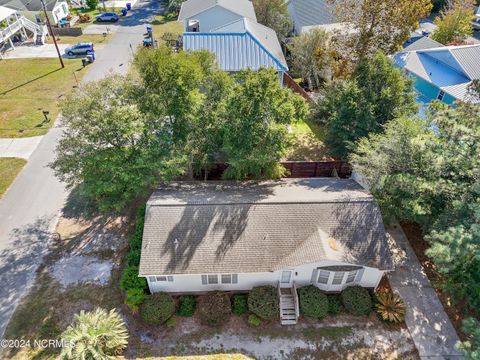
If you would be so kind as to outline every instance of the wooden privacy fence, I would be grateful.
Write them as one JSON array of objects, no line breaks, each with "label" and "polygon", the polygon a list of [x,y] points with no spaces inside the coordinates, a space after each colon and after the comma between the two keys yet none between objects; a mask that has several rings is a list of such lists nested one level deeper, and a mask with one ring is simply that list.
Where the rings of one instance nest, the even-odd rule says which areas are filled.
[{"label": "wooden privacy fence", "polygon": [[309,102],[313,102],[312,98],[309,95],[300,85],[298,85],[288,73],[284,73],[283,80],[283,85],[288,88],[289,88],[294,92],[300,95]]},{"label": "wooden privacy fence", "polygon": [[[286,161],[281,163],[287,171],[286,178],[292,178],[325,177],[333,177],[337,176],[341,178],[348,178],[351,174],[351,169],[347,162],[341,161]],[[222,163],[216,163],[208,172],[206,180],[218,180],[222,178],[223,173],[228,166],[228,164]],[[205,173],[203,169],[195,178],[199,180],[205,180]]]}]

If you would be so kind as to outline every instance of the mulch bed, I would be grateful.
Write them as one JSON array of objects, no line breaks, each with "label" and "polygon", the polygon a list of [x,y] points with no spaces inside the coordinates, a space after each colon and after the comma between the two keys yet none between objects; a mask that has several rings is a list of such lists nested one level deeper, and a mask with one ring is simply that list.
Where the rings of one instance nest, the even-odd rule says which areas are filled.
[{"label": "mulch bed", "polygon": [[401,222],[401,225],[412,247],[428,278],[432,284],[449,318],[457,332],[458,335],[461,340],[466,340],[466,336],[462,330],[462,322],[468,315],[465,310],[465,306],[464,302],[454,304],[450,296],[442,291],[437,285],[440,279],[440,277],[434,264],[430,258],[425,255],[425,251],[429,248],[428,242],[424,239],[424,235],[422,229],[418,224],[409,222]]}]

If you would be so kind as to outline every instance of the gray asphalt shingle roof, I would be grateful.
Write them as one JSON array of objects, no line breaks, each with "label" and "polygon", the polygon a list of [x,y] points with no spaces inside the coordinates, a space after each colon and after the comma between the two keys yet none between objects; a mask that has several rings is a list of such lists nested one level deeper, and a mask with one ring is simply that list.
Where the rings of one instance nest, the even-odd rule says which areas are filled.
[{"label": "gray asphalt shingle roof", "polygon": [[370,195],[353,180],[317,179],[286,179],[279,181],[251,182],[236,183],[232,182],[178,183],[162,186],[151,197],[147,205],[140,268],[140,275],[264,272],[325,260],[334,260],[391,270],[392,264],[379,209]]},{"label": "gray asphalt shingle roof", "polygon": [[411,38],[404,43],[404,50],[407,51],[412,51],[428,49],[443,47],[444,45],[426,36],[417,36]]},{"label": "gray asphalt shingle roof", "polygon": [[183,1],[180,11],[178,19],[180,21],[184,20],[201,13],[217,5],[243,17],[247,17],[256,21],[256,17],[253,5],[251,1],[247,0],[188,0],[184,2]]},{"label": "gray asphalt shingle roof", "polygon": [[296,29],[300,29],[304,27],[337,23],[333,8],[326,0],[291,0],[289,4],[289,11],[293,21],[294,21]]},{"label": "gray asphalt shingle roof", "polygon": [[[0,0],[0,5],[3,6],[9,7],[16,10],[23,11],[38,11],[43,10],[43,8],[40,0]],[[58,0],[45,0],[45,4],[48,11],[52,11],[56,4]]]}]

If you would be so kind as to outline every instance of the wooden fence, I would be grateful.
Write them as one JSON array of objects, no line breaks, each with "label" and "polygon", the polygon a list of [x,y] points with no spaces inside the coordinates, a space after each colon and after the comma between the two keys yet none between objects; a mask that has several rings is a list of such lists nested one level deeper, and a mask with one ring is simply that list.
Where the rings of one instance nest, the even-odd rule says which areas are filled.
[{"label": "wooden fence", "polygon": [[[310,162],[306,161],[289,161],[280,163],[286,168],[287,172],[285,177],[290,178],[326,177],[333,177],[346,178],[351,175],[351,168],[346,162],[340,161],[314,161]],[[208,171],[206,180],[220,180],[228,165],[223,163],[216,164]],[[205,180],[205,172],[202,170],[195,178],[198,180]]]},{"label": "wooden fence", "polygon": [[309,102],[310,102],[314,101],[312,99],[306,91],[299,85],[298,85],[288,73],[284,73],[283,82],[284,86],[291,89],[291,90],[300,95],[304,98]]}]

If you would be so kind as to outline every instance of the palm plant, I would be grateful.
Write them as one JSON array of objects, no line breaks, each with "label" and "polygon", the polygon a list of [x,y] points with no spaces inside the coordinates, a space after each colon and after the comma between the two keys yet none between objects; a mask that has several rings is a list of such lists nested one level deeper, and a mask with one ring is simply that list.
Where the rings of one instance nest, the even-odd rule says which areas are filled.
[{"label": "palm plant", "polygon": [[388,321],[394,323],[398,323],[403,321],[405,316],[405,304],[402,298],[397,294],[390,292],[382,292],[377,295],[377,300],[378,302],[375,306],[377,311],[384,321]]},{"label": "palm plant", "polygon": [[117,312],[113,309],[109,312],[98,307],[95,311],[87,313],[83,311],[75,315],[75,322],[64,331],[61,338],[63,342],[67,344],[63,349],[61,356],[64,359],[84,359],[88,360],[99,359],[113,359],[124,350],[128,342],[128,333],[124,322]]}]

